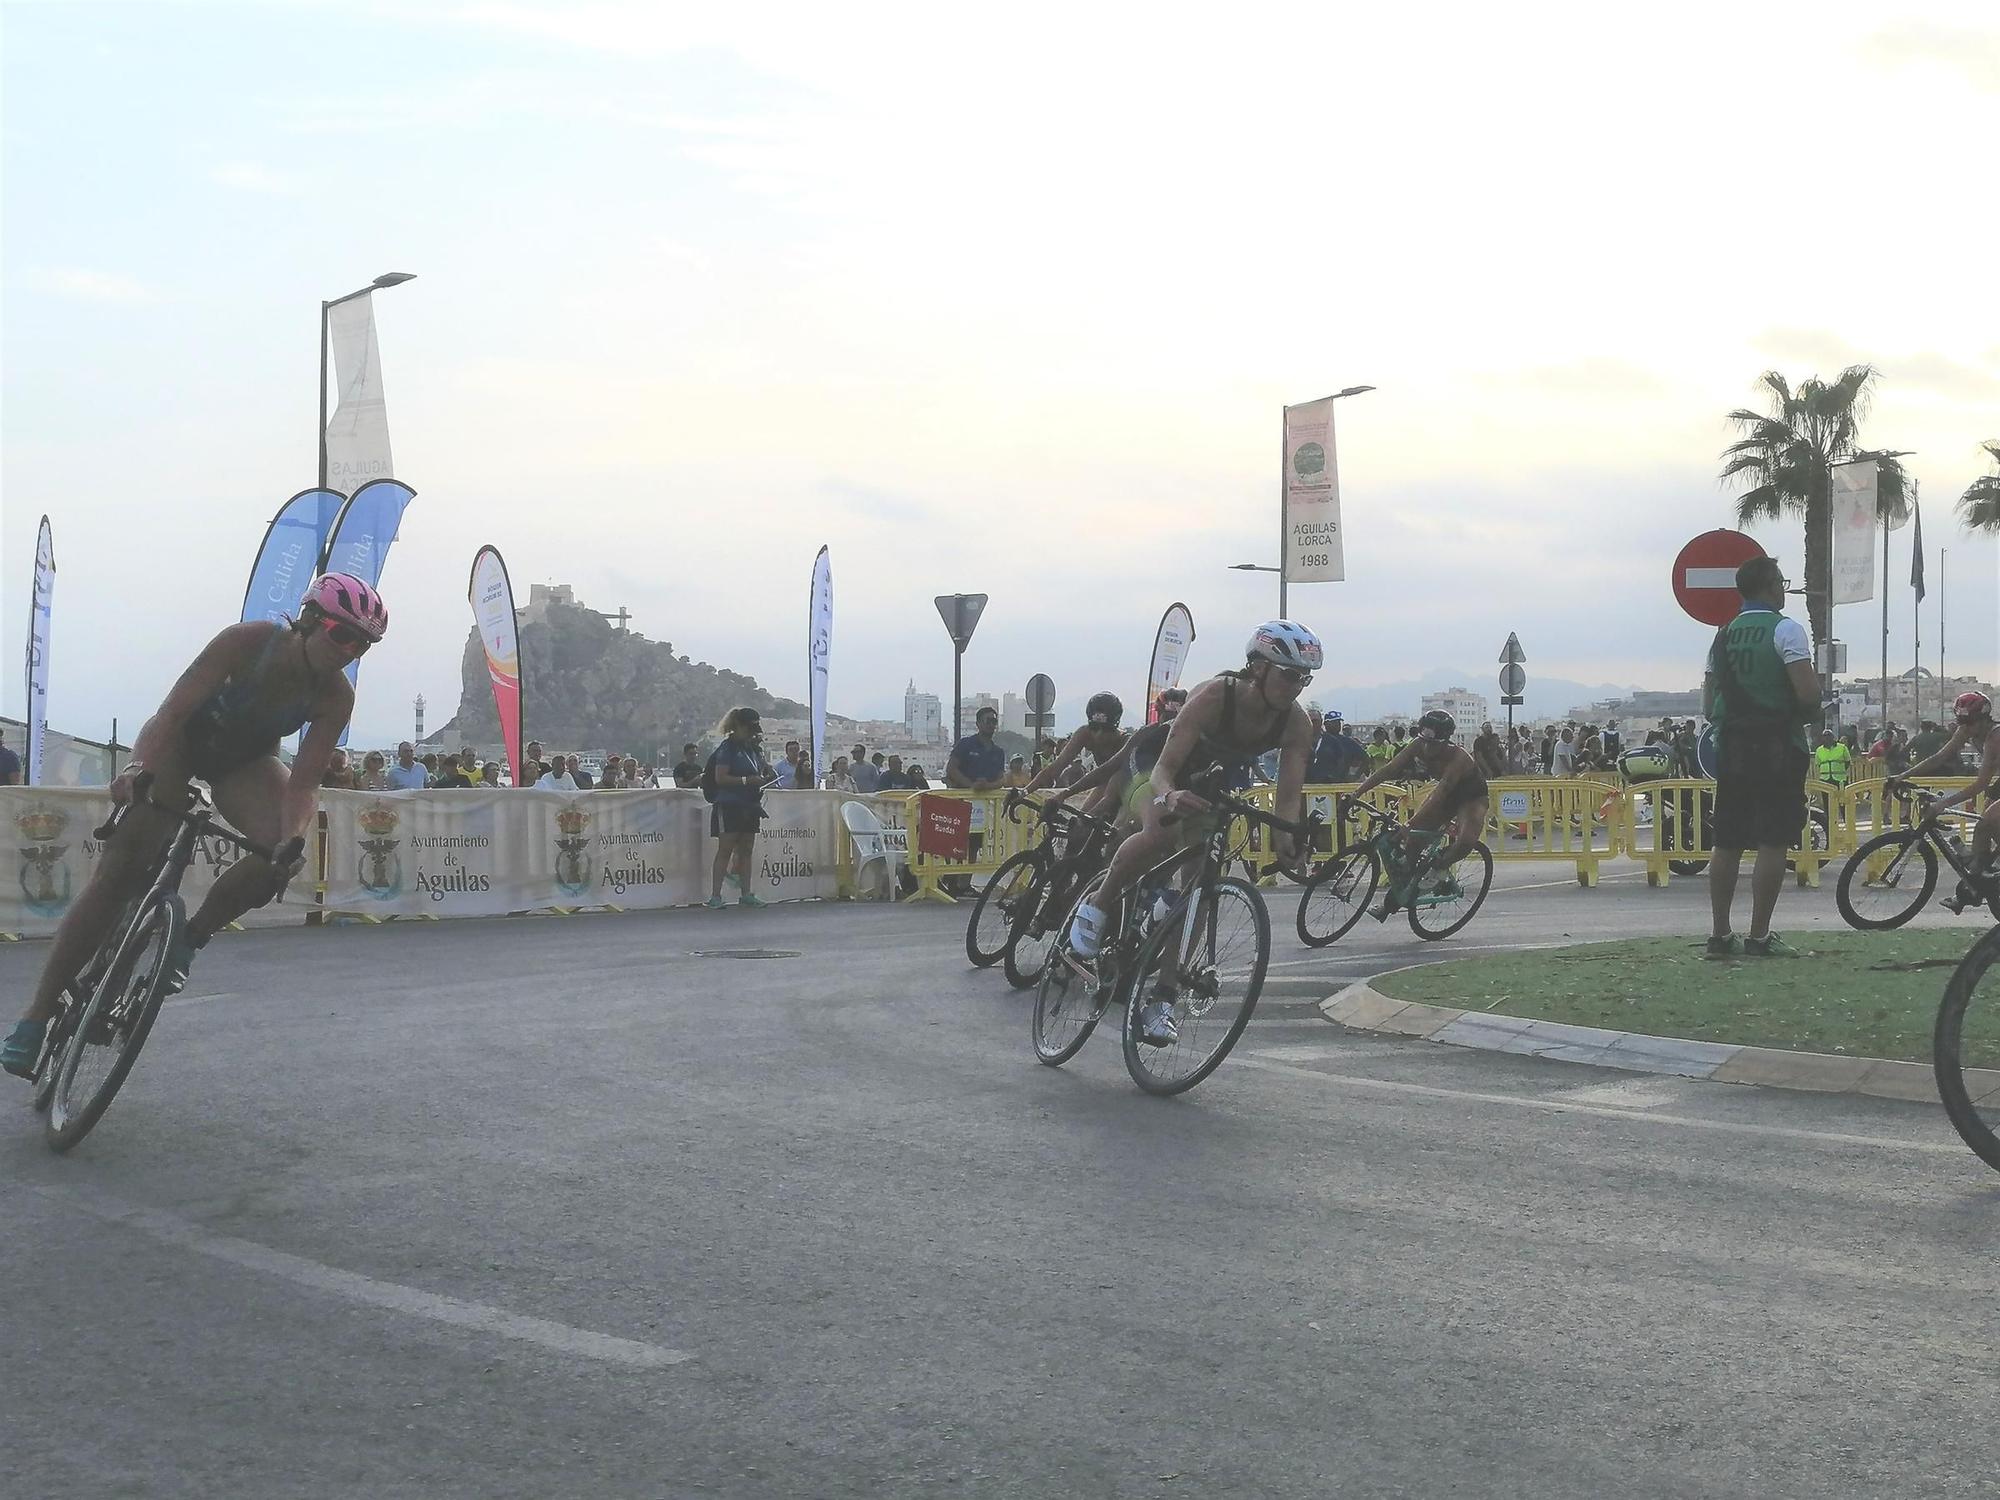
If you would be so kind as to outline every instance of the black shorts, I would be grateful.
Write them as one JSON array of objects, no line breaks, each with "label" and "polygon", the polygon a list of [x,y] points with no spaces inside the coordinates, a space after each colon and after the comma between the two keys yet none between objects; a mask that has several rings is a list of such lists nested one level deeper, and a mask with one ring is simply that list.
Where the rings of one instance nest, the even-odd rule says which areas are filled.
[{"label": "black shorts", "polygon": [[1798,846],[1806,821],[1805,781],[1812,762],[1808,753],[1781,737],[1769,734],[1723,735],[1718,746],[1718,774],[1710,841],[1713,849],[1740,851],[1773,847],[1788,849]]},{"label": "black shorts", "polygon": [[731,804],[718,802],[711,806],[710,835],[717,837],[729,834],[757,833],[761,818],[761,808],[756,804]]}]

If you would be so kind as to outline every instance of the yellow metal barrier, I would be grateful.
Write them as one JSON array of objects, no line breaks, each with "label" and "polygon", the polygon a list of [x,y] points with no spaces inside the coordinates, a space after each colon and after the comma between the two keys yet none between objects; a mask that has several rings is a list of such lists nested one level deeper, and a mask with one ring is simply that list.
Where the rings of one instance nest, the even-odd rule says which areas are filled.
[{"label": "yellow metal barrier", "polygon": [[1008,819],[1002,811],[1006,791],[979,792],[945,789],[912,794],[907,804],[907,817],[914,822],[918,815],[919,798],[926,796],[968,802],[972,807],[971,841],[975,846],[972,859],[954,862],[920,852],[918,832],[913,828],[909,836],[908,865],[918,887],[906,900],[953,902],[957,897],[943,887],[946,881],[967,883],[958,894],[968,894],[973,878],[993,875],[1005,860],[1033,845],[1039,838],[1039,822],[1024,811],[1018,824]]},{"label": "yellow metal barrier", "polygon": [[[1645,864],[1649,886],[1667,885],[1671,866],[1678,863],[1705,864],[1714,854],[1711,828],[1715,782],[1705,779],[1669,779],[1630,786],[1625,795],[1630,841],[1627,852]],[[1806,836],[1787,854],[1801,884],[1817,887],[1821,867],[1842,852],[1835,847],[1837,830],[1842,826],[1849,790],[1810,780],[1804,785],[1809,814],[1816,808],[1827,813],[1825,845],[1815,848],[1810,817]],[[1638,837],[1642,827],[1650,830],[1647,839]]]},{"label": "yellow metal barrier", "polygon": [[1526,777],[1489,780],[1490,800],[1484,839],[1496,861],[1511,860],[1571,863],[1579,884],[1591,888],[1599,883],[1601,862],[1619,857],[1630,848],[1629,822],[1630,802],[1614,779],[1586,776],[1562,779]]}]

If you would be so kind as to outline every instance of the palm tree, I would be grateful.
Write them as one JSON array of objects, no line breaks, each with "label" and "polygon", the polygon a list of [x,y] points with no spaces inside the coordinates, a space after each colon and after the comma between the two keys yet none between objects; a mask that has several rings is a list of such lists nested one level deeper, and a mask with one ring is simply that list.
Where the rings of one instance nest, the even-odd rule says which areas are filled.
[{"label": "palm tree", "polygon": [[[1794,391],[1781,373],[1768,370],[1758,381],[1773,397],[1770,416],[1741,408],[1728,415],[1744,436],[1724,450],[1723,481],[1747,474],[1753,486],[1736,499],[1739,524],[1799,511],[1804,515],[1807,604],[1814,642],[1824,642],[1830,635],[1829,562],[1831,469],[1844,461],[1867,458],[1877,451],[1857,448],[1859,429],[1877,373],[1870,365],[1849,366],[1833,383],[1810,377]],[[1878,511],[1884,521],[1899,521],[1908,514],[1906,474],[1897,458],[1881,456],[1878,460]]]},{"label": "palm tree", "polygon": [[[2000,473],[1981,476],[1974,480],[1958,502],[1964,525],[1973,530],[2000,533]],[[2000,464],[2000,440],[1991,440],[1980,445],[1996,464]]]}]

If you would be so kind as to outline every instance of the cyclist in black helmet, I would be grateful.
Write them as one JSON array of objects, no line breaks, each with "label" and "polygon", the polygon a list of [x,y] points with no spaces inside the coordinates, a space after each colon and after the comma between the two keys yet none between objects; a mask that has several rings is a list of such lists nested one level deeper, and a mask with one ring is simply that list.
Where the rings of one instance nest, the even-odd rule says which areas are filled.
[{"label": "cyclist in black helmet", "polygon": [[1437,780],[1434,788],[1407,821],[1407,850],[1414,851],[1424,835],[1454,824],[1452,843],[1435,865],[1441,882],[1449,878],[1450,868],[1469,851],[1483,830],[1490,803],[1489,786],[1470,753],[1454,743],[1455,719],[1440,709],[1422,715],[1416,733],[1403,750],[1362,781],[1351,795],[1358,796],[1386,781],[1404,779],[1417,770]]},{"label": "cyclist in black helmet", "polygon": [[1125,746],[1128,736],[1120,727],[1124,705],[1117,696],[1107,691],[1092,695],[1086,706],[1086,722],[1070,735],[1052,759],[1033,777],[1024,790],[1032,793],[1049,786],[1087,750],[1090,754],[1093,768],[1104,766],[1116,758]]}]

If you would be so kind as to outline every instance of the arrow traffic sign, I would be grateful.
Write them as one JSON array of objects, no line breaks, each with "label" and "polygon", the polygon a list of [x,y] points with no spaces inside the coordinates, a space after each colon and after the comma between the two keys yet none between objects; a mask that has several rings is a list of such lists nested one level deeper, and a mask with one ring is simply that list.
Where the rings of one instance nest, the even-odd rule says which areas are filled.
[{"label": "arrow traffic sign", "polygon": [[1525,662],[1525,654],[1516,633],[1511,632],[1499,658],[1500,663],[1511,665]]},{"label": "arrow traffic sign", "polygon": [[1683,611],[1697,621],[1717,628],[1728,624],[1741,609],[1742,602],[1735,585],[1736,568],[1749,560],[1767,555],[1759,543],[1742,532],[1719,528],[1691,539],[1681,550],[1673,563],[1672,590]]},{"label": "arrow traffic sign", "polygon": [[968,645],[990,596],[982,593],[935,596],[934,603],[956,647],[960,652]]}]

